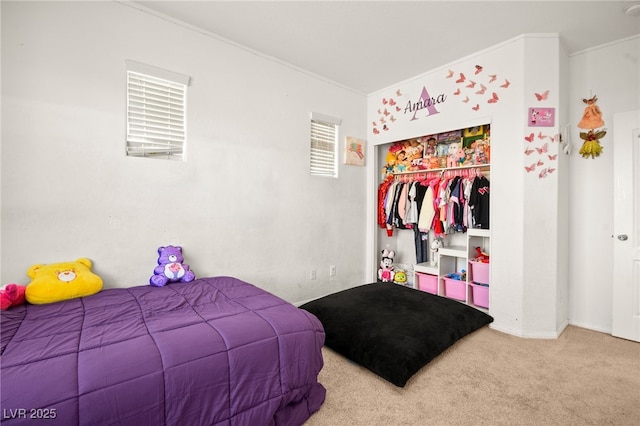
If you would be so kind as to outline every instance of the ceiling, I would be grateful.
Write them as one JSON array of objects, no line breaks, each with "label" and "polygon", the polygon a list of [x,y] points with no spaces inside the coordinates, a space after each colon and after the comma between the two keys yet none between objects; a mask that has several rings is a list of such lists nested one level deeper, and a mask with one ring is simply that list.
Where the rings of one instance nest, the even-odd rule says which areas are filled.
[{"label": "ceiling", "polygon": [[623,11],[634,2],[626,1],[338,1],[141,1],[135,2],[148,11],[158,12],[177,22],[200,28],[220,38],[320,76],[363,94],[369,94],[525,33],[558,33],[565,50],[570,54],[613,41],[640,34],[640,15],[628,16]]}]

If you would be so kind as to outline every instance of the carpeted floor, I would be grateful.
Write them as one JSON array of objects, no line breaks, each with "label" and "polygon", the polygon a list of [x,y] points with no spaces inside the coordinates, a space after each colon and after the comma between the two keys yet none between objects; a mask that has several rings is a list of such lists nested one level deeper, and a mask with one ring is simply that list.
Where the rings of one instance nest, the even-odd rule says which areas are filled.
[{"label": "carpeted floor", "polygon": [[325,365],[318,379],[327,389],[327,398],[322,408],[306,422],[305,426],[344,425],[596,425],[640,426],[640,344],[590,330],[569,326],[557,340],[522,339],[485,327],[464,338],[417,373],[403,388],[399,388],[326,348],[323,349]]}]

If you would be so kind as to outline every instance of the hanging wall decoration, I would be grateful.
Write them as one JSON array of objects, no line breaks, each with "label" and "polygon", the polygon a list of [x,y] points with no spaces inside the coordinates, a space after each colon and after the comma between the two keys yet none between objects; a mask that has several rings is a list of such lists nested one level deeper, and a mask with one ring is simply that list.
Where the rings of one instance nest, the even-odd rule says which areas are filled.
[{"label": "hanging wall decoration", "polygon": [[[524,155],[525,153],[525,161],[528,165],[524,166],[526,173],[541,179],[547,178],[556,171],[557,167],[558,147],[561,139],[559,133],[553,134],[542,129],[538,130],[529,128],[529,134],[524,136],[525,143]],[[535,107],[528,110],[528,127],[553,127],[555,124],[555,108]],[[540,93],[536,92],[533,93],[537,102],[544,104],[549,98],[550,90],[546,89]]]},{"label": "hanging wall decoration", "polygon": [[591,99],[583,99],[583,101],[586,105],[582,118],[576,127],[586,130],[588,132],[580,132],[580,138],[584,140],[584,142],[579,152],[584,158],[592,157],[592,159],[600,155],[602,151],[602,147],[600,144],[600,139],[606,135],[606,131],[604,129],[596,130],[605,124],[602,118],[602,114],[599,108],[596,104],[597,100],[597,96],[594,95]]},{"label": "hanging wall decoration", "polygon": [[345,139],[344,163],[348,165],[364,166],[365,162],[364,145],[364,141],[355,137],[347,136]]}]

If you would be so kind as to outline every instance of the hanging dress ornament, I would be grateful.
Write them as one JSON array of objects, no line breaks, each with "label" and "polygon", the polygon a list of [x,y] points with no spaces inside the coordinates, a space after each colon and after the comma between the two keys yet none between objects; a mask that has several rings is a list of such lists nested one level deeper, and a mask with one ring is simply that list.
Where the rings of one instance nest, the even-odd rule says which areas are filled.
[{"label": "hanging dress ornament", "polygon": [[594,96],[589,99],[583,99],[583,102],[588,105],[585,108],[582,118],[577,126],[581,129],[589,130],[586,132],[580,132],[580,138],[585,141],[579,151],[580,154],[585,158],[591,157],[592,158],[599,156],[602,151],[602,147],[599,140],[606,135],[606,130],[595,130],[598,128],[604,126],[604,122],[602,118],[602,114],[599,108],[596,104],[597,100],[597,96]]}]

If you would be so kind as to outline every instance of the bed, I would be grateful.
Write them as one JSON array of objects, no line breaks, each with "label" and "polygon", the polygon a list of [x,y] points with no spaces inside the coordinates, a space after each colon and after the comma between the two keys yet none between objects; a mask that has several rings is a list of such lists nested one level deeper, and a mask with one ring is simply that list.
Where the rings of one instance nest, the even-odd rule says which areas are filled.
[{"label": "bed", "polygon": [[214,277],[159,287],[144,286],[104,290],[93,296],[45,305],[22,305],[1,313],[1,378],[2,422],[11,425],[29,424],[64,425],[301,425],[324,403],[325,389],[316,379],[324,363],[321,350],[325,336],[323,328],[317,317],[255,286],[232,277]]}]

